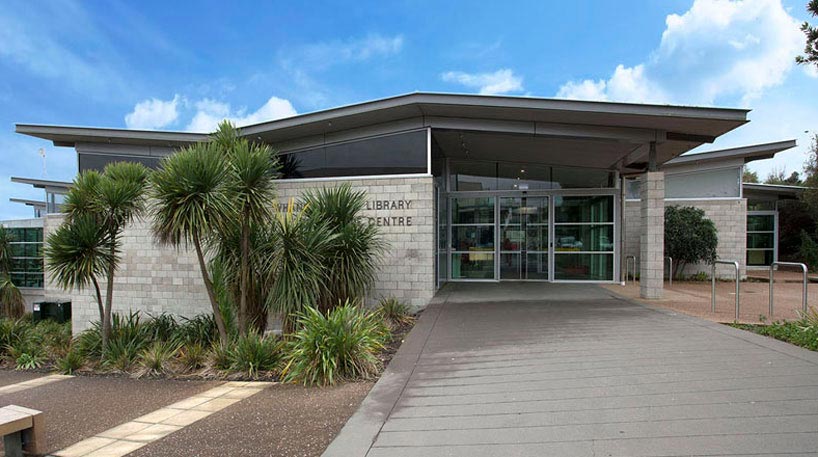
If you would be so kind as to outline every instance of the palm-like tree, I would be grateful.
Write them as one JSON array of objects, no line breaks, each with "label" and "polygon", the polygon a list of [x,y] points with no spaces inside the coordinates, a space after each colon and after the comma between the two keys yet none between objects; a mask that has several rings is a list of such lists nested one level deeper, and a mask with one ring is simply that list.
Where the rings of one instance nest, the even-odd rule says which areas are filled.
[{"label": "palm-like tree", "polygon": [[275,154],[267,145],[250,142],[245,138],[240,137],[237,129],[229,121],[223,121],[212,137],[212,141],[227,159],[229,183],[228,190],[231,206],[237,213],[234,220],[238,225],[240,261],[238,326],[241,333],[246,333],[249,325],[248,312],[248,299],[251,294],[251,238],[254,227],[263,227],[269,223],[272,213],[271,205],[275,197],[275,182],[278,166]]},{"label": "palm-like tree", "polygon": [[25,306],[24,299],[21,292],[11,280],[10,274],[12,267],[12,255],[11,243],[13,239],[11,232],[4,227],[0,225],[0,317],[17,318],[22,317],[25,311]]},{"label": "palm-like tree", "polygon": [[294,202],[290,201],[285,211],[276,211],[272,226],[272,234],[268,239],[270,243],[262,247],[266,262],[263,270],[269,275],[271,288],[267,296],[267,305],[270,310],[280,315],[286,331],[292,330],[293,317],[316,303],[328,286],[328,266],[325,261],[337,236],[331,230],[327,223],[316,218],[305,217],[308,207],[297,213],[294,210]]},{"label": "palm-like tree", "polygon": [[366,201],[366,192],[354,190],[348,183],[337,187],[329,187],[307,192],[303,198],[304,204],[310,208],[306,213],[308,219],[325,221],[336,238],[327,254],[327,287],[318,300],[318,305],[325,311],[347,301],[353,301],[366,295],[374,282],[380,259],[387,247],[387,243],[381,237],[377,226],[365,222],[361,217]]},{"label": "palm-like tree", "polygon": [[51,280],[65,290],[82,289],[92,285],[94,289],[101,323],[105,321],[105,310],[98,278],[108,272],[112,263],[116,263],[116,258],[111,253],[117,250],[110,247],[111,240],[104,226],[92,215],[84,216],[75,216],[71,222],[63,224],[53,233],[48,236],[45,251],[45,256],[47,260],[47,268],[52,275]]},{"label": "palm-like tree", "polygon": [[151,177],[150,194],[155,203],[152,209],[154,235],[161,243],[177,247],[193,245],[218,329],[221,343],[226,345],[228,338],[225,325],[208,271],[203,248],[205,242],[226,225],[226,221],[235,213],[226,191],[229,177],[227,168],[219,148],[213,143],[207,142],[192,145],[163,159],[158,170],[154,171]]},{"label": "palm-like tree", "polygon": [[[104,264],[107,284],[101,322],[102,339],[104,348],[110,335],[115,276],[119,261],[119,249],[121,245],[121,236],[127,225],[140,216],[144,209],[144,193],[149,172],[142,164],[129,162],[108,163],[101,174],[95,171],[87,171],[79,174],[68,193],[63,208],[66,215],[65,225],[69,226],[63,234],[69,233],[80,228],[71,226],[79,224],[86,225],[82,229],[89,233],[91,220],[99,230],[99,247],[108,250]],[[53,259],[67,258],[78,253],[90,254],[88,250],[80,249],[87,246],[71,245],[72,241],[80,242],[64,234],[66,238],[48,238],[62,243],[48,244],[47,249]],[[48,267],[56,274],[64,267],[66,276],[72,276],[69,263],[59,267]],[[75,264],[94,264],[96,260],[75,258]],[[75,287],[81,287],[89,283],[80,281],[73,283]],[[64,285],[70,285],[72,281],[67,281]]]}]

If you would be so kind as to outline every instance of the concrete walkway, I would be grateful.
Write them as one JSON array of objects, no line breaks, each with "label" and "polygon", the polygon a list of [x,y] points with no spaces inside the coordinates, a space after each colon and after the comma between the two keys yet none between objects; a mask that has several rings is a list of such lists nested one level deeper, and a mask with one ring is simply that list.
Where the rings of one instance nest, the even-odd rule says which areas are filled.
[{"label": "concrete walkway", "polygon": [[615,456],[760,455],[818,456],[818,354],[743,331],[623,300],[601,288],[585,285],[527,284],[473,284],[446,288],[425,312],[386,372],[326,452],[324,456]]}]

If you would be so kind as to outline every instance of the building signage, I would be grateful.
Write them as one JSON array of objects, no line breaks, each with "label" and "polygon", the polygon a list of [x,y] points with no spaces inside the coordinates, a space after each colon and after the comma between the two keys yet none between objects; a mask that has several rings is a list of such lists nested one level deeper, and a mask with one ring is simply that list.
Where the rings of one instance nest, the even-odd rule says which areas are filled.
[{"label": "building signage", "polygon": [[[398,215],[400,214],[392,215],[391,213],[396,211],[398,212],[411,209],[413,200],[372,200],[367,202],[363,211],[389,211],[389,214],[382,216],[363,216],[371,224],[379,226],[413,226],[413,216]],[[302,203],[293,203],[293,211],[300,212],[304,206]],[[281,202],[278,206],[279,211],[286,212],[289,204]]]},{"label": "building signage", "polygon": [[[365,210],[370,211],[398,211],[410,209],[413,202],[412,200],[372,200],[366,202]],[[384,216],[367,216],[369,223],[379,226],[412,226],[413,222],[411,216],[390,215]]]}]

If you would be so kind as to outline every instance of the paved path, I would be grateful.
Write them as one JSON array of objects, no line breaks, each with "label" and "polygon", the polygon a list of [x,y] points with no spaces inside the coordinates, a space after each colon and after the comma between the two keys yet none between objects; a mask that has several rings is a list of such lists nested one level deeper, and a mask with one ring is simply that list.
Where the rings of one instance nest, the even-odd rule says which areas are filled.
[{"label": "paved path", "polygon": [[390,367],[324,455],[329,456],[546,456],[609,456],[760,455],[818,456],[818,355],[787,344],[698,319],[642,306],[618,298],[600,287],[566,285],[472,285],[467,289],[455,288],[428,308]]}]

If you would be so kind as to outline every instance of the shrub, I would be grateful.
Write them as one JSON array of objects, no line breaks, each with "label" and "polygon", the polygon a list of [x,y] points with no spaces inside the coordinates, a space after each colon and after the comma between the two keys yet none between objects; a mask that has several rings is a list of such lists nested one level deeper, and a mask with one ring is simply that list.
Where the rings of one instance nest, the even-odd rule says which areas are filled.
[{"label": "shrub", "polygon": [[36,351],[21,353],[16,359],[16,370],[32,370],[41,368],[47,360],[45,354],[40,351]]},{"label": "shrub", "polygon": [[801,233],[801,243],[799,251],[799,257],[801,261],[807,264],[813,272],[818,266],[818,244],[807,232],[802,230]]},{"label": "shrub", "polygon": [[163,313],[155,317],[149,315],[150,319],[144,323],[144,327],[142,332],[146,338],[152,341],[168,341],[172,339],[178,330],[179,325],[176,320],[171,314]]},{"label": "shrub", "polygon": [[85,359],[79,350],[71,349],[64,356],[58,359],[56,365],[59,372],[63,374],[69,375],[83,366],[85,362]]},{"label": "shrub", "polygon": [[137,373],[137,377],[148,376],[156,376],[166,374],[169,362],[172,361],[178,352],[180,347],[177,342],[160,341],[156,341],[142,351],[139,358],[139,363],[141,368]]},{"label": "shrub", "polygon": [[208,356],[211,366],[217,370],[228,370],[230,367],[230,356],[229,352],[230,350],[229,346],[218,343],[214,343],[211,347]]},{"label": "shrub", "polygon": [[181,322],[177,327],[173,336],[174,339],[185,345],[199,345],[203,347],[207,347],[214,343],[218,338],[218,331],[215,320],[212,315],[206,314],[202,314],[189,319],[183,317]]},{"label": "shrub", "polygon": [[0,355],[7,355],[9,352],[9,348],[25,338],[25,336],[30,329],[30,324],[28,321],[21,319],[0,319]]},{"label": "shrub", "polygon": [[196,370],[203,367],[207,357],[207,353],[205,350],[204,346],[198,343],[191,343],[181,347],[179,353],[179,360],[183,367],[188,370]]},{"label": "shrub", "polygon": [[718,243],[717,229],[713,221],[706,218],[703,210],[699,208],[671,206],[665,209],[665,220],[664,243],[665,255],[673,257],[676,266],[674,276],[685,269],[685,265],[701,262],[712,264],[717,258],[716,250]]},{"label": "shrub", "polygon": [[126,372],[132,368],[138,360],[141,353],[147,344],[144,340],[138,339],[130,340],[122,338],[117,338],[109,341],[102,358],[102,366],[105,368]]},{"label": "shrub", "polygon": [[389,298],[382,298],[379,303],[378,311],[387,324],[391,328],[407,325],[414,321],[414,318],[411,314],[409,307],[404,303],[393,297]]},{"label": "shrub", "polygon": [[334,384],[337,380],[361,378],[366,379],[376,374],[382,365],[376,354],[383,350],[389,334],[388,330],[377,312],[368,312],[348,302],[330,311],[325,315],[310,306],[298,317],[299,328],[289,343],[286,366],[283,374],[286,382],[300,382],[306,385],[317,384],[321,385]]},{"label": "shrub", "polygon": [[93,327],[82,332],[75,338],[75,350],[81,355],[86,358],[94,358],[99,359],[102,354],[102,340],[100,332],[98,328],[98,324],[96,324],[96,328]]},{"label": "shrub", "polygon": [[260,372],[271,371],[275,369],[280,361],[281,345],[274,336],[264,336],[251,332],[246,335],[240,336],[229,348],[227,354],[227,358],[230,370],[244,373],[253,378],[257,378]]}]

